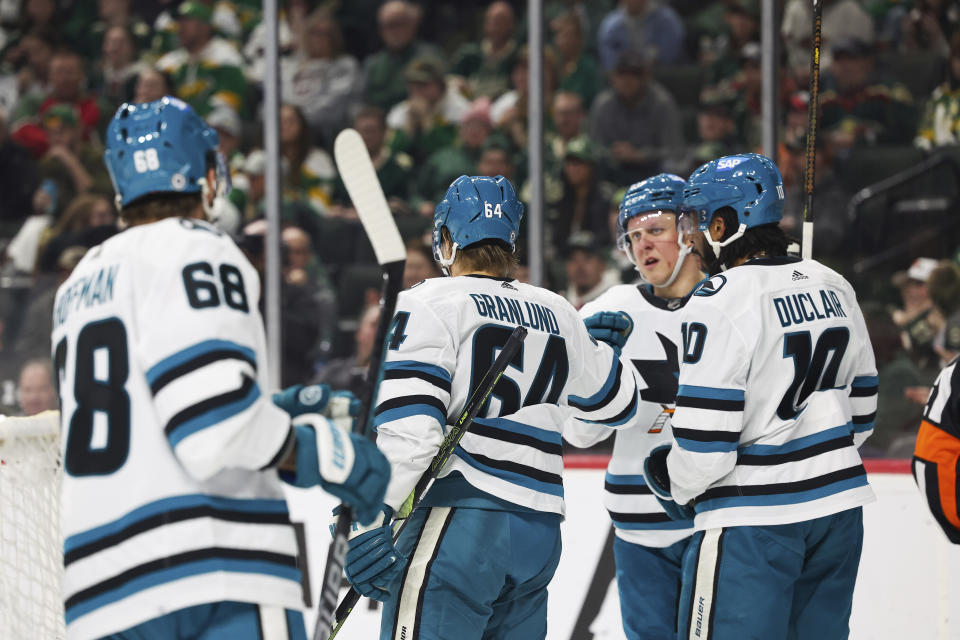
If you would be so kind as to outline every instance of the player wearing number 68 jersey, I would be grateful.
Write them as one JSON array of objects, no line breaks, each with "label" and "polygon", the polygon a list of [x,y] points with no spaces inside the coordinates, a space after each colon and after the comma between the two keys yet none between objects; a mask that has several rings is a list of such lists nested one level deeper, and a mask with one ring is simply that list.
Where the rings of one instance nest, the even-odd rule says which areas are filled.
[{"label": "player wearing number 68 jersey", "polygon": [[446,431],[516,326],[529,329],[522,348],[495,387],[488,406],[479,414],[393,548],[388,531],[373,529],[352,539],[345,573],[359,592],[384,601],[381,640],[511,639],[533,640],[545,637],[547,588],[560,558],[560,526],[564,505],[561,429],[565,414],[597,430],[630,424],[638,406],[637,384],[631,369],[608,345],[591,339],[573,307],[557,294],[512,279],[513,251],[523,207],[507,179],[461,176],[450,186],[434,217],[434,256],[450,277],[429,279],[400,294],[376,412],[377,444],[392,463],[392,479],[385,498],[387,516],[397,511],[429,464]]},{"label": "player wearing number 68 jersey", "polygon": [[695,517],[696,532],[684,558],[679,624],[680,638],[846,638],[863,534],[861,505],[875,499],[857,449],[871,432],[876,409],[877,375],[872,348],[853,289],[840,275],[815,261],[788,257],[786,237],[778,226],[784,195],[779,169],[767,158],[754,153],[720,158],[697,169],[687,181],[681,218],[692,215],[725,270],[698,286],[681,313],[682,351],[671,445],[653,450],[645,464],[645,477],[670,514]]},{"label": "player wearing number 68 jersey", "polygon": [[68,638],[237,638],[242,640],[304,638],[299,550],[277,471],[297,486],[321,486],[354,506],[360,520],[371,521],[379,509],[389,474],[387,461],[370,442],[356,438],[324,416],[308,413],[296,419],[270,401],[258,274],[230,238],[202,219],[213,204],[225,177],[216,152],[217,136],[189,107],[173,97],[150,103],[122,106],[108,127],[106,159],[127,229],[88,252],[56,294],[52,340],[61,404],[64,473],[61,514],[64,534],[65,608]]}]

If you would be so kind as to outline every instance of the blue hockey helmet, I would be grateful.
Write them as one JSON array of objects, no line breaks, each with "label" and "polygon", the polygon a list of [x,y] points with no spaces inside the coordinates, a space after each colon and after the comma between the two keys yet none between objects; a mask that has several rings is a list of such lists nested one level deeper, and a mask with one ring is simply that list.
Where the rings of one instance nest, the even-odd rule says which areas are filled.
[{"label": "blue hockey helmet", "polygon": [[107,127],[105,161],[121,208],[146,195],[165,192],[184,193],[200,193],[205,183],[208,158],[217,158],[218,177],[224,182],[227,178],[216,152],[219,140],[217,132],[206,124],[189,105],[174,97],[167,96],[156,101],[138,104],[126,103],[120,107]]},{"label": "blue hockey helmet", "polygon": [[[785,195],[781,174],[774,162],[765,156],[753,152],[722,157],[704,164],[692,173],[685,188],[682,208],[684,215],[695,215],[698,227],[716,252],[741,237],[746,230],[758,226],[778,223],[781,219]],[[713,213],[724,207],[731,207],[736,213],[739,225],[737,231],[721,242],[715,241],[709,236],[708,227]]]},{"label": "blue hockey helmet", "polygon": [[633,184],[627,190],[621,202],[617,221],[618,229],[617,245],[637,268],[641,280],[658,287],[669,287],[675,280],[679,273],[685,258],[693,250],[685,243],[685,235],[679,226],[677,235],[678,255],[671,273],[665,282],[649,282],[637,262],[630,245],[630,237],[627,232],[630,219],[639,216],[658,215],[671,212],[679,220],[679,212],[683,199],[683,190],[687,182],[676,174],[662,173]]},{"label": "blue hockey helmet", "polygon": [[[520,202],[510,181],[500,175],[495,177],[463,175],[456,179],[449,187],[442,201],[436,206],[434,215],[433,244],[434,257],[445,271],[453,262],[458,248],[466,248],[477,243],[487,241],[498,241],[514,252],[519,227],[524,211],[524,205]],[[443,228],[447,229],[453,245],[453,250],[449,259],[444,259],[441,250]]]},{"label": "blue hockey helmet", "polygon": [[621,234],[626,232],[628,219],[640,214],[653,211],[667,211],[677,213],[683,201],[683,192],[686,182],[683,178],[674,174],[662,173],[633,184],[627,190],[619,206],[618,223],[618,229]]}]

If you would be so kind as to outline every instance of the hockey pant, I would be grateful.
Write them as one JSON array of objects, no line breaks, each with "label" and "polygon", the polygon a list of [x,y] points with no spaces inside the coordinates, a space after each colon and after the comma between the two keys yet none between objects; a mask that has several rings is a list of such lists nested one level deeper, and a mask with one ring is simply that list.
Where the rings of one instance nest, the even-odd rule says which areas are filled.
[{"label": "hockey pant", "polygon": [[685,539],[665,548],[648,547],[632,543],[615,536],[613,545],[616,567],[616,574],[624,632],[628,640],[675,640],[677,631],[677,608],[680,592],[682,558],[691,538]]},{"label": "hockey pant", "polygon": [[842,640],[849,636],[849,621],[863,538],[862,510],[860,507],[816,519],[783,525],[726,527],[696,532],[684,556],[678,634],[679,640]]},{"label": "hockey pant", "polygon": [[384,603],[380,640],[535,640],[545,638],[547,625],[547,587],[557,568],[561,552],[560,516],[556,514],[446,507],[416,509],[398,542],[398,549],[408,560],[401,577],[390,587],[391,597]]},{"label": "hockey pant", "polygon": [[177,610],[118,633],[107,636],[102,640],[307,640],[303,617],[300,611],[242,602],[224,601],[202,604]]}]

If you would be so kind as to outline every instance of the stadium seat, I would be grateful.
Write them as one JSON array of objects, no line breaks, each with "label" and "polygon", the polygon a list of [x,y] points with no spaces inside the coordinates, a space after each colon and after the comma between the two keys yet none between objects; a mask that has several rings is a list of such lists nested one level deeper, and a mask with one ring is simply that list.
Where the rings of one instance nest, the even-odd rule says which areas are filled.
[{"label": "stadium seat", "polygon": [[924,158],[924,151],[911,146],[885,146],[865,147],[853,149],[847,159],[842,164],[838,163],[838,176],[846,189],[852,193],[893,175],[913,166]]}]

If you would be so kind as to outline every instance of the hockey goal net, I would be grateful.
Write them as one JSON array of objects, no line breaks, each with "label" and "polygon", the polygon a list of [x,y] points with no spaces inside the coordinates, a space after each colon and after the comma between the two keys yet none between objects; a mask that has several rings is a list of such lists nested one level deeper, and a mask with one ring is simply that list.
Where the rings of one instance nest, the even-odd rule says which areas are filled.
[{"label": "hockey goal net", "polygon": [[60,483],[62,470],[59,442],[59,414],[53,410],[29,417],[0,417],[0,637],[16,639],[56,639],[65,637],[62,597],[62,580],[63,570],[59,509]]}]

